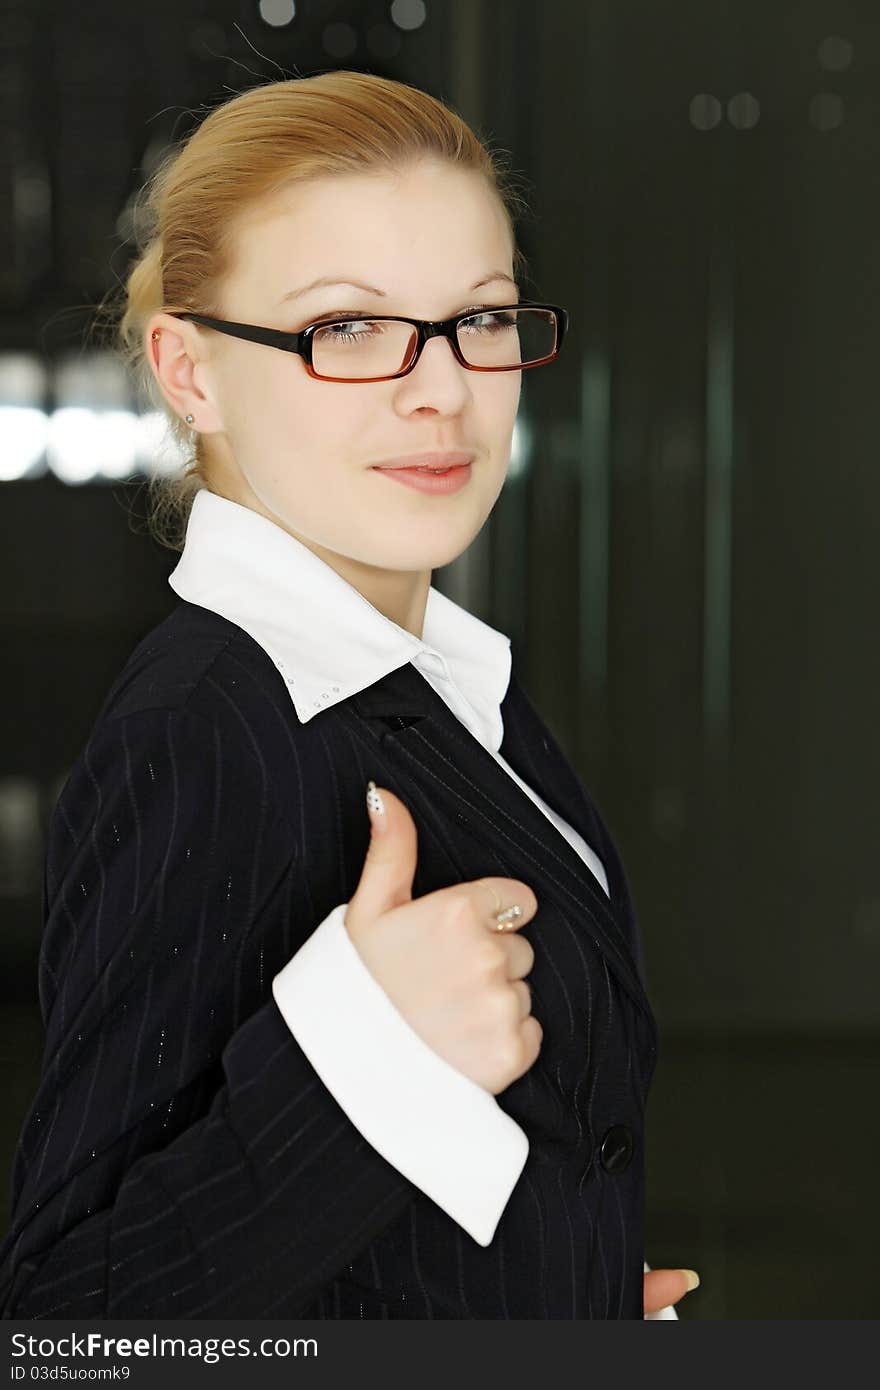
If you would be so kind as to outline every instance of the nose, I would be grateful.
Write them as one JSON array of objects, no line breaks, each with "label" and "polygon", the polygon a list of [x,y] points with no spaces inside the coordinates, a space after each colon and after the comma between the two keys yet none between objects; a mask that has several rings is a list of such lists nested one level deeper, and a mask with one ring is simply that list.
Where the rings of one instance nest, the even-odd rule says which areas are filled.
[{"label": "nose", "polygon": [[439,353],[446,352],[455,364],[459,366],[451,340],[446,334],[438,332],[430,334],[424,343],[414,371],[420,366],[425,356],[433,351],[435,356]]},{"label": "nose", "polygon": [[459,363],[449,340],[437,335],[426,342],[419,357],[410,372],[395,383],[399,389],[399,398],[411,410],[419,405],[432,407],[444,413],[452,413],[462,408],[470,393],[467,369]]}]

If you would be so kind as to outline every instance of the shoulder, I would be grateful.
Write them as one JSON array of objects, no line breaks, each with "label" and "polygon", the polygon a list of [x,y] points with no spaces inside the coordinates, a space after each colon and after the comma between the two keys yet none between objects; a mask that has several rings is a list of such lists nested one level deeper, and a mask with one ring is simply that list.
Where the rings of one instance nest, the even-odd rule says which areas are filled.
[{"label": "shoulder", "polygon": [[248,632],[220,614],[186,601],[180,601],[166,618],[140,638],[110,688],[95,720],[95,729],[119,720],[143,716],[134,722],[149,723],[149,711],[175,711],[183,721],[200,720],[252,742],[280,725],[289,731],[300,724],[285,684],[272,659]]},{"label": "shoulder", "polygon": [[113,682],[87,736],[81,762],[113,779],[122,753],[126,762],[132,757],[149,767],[163,748],[169,750],[191,783],[208,776],[208,764],[236,765],[248,781],[260,785],[266,794],[274,769],[282,766],[295,747],[301,726],[283,680],[270,657],[250,635],[233,622],[205,608],[181,600],[168,616],[140,639]]}]

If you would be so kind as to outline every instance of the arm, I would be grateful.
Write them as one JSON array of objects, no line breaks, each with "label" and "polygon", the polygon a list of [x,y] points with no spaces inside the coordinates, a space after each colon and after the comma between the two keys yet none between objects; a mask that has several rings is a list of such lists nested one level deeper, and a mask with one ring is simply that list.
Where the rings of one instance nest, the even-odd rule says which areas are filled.
[{"label": "arm", "polygon": [[344,926],[346,903],[337,906],[273,980],[273,995],[292,1033],[346,1113],[373,1147],[439,1205],[481,1245],[488,1246],[530,1150],[525,1133],[488,1092],[435,1053],[394,1007],[359,955]]},{"label": "arm", "polygon": [[221,728],[185,710],[153,709],[100,725],[65,787],[52,825],[46,876],[46,918],[39,982],[47,1044],[40,1089],[23,1131],[15,1170],[13,1224],[2,1253],[0,1293],[6,1318],[296,1316],[326,1283],[406,1208],[416,1188],[368,1142],[340,1107],[293,1036],[268,990],[268,978],[309,931],[289,918],[300,872],[294,836],[271,802],[259,763],[242,745],[224,748]]}]

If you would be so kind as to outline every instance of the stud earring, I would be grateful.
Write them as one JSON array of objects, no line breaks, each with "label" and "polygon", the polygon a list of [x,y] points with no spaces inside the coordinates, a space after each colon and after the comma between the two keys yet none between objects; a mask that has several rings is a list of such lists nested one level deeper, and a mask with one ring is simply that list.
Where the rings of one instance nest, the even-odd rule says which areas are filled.
[{"label": "stud earring", "polygon": [[157,340],[160,336],[160,332],[157,330],[152,331],[152,339],[153,341]]},{"label": "stud earring", "polygon": [[185,417],[185,421],[188,425],[192,425],[194,421],[194,416],[191,414],[187,414]]}]

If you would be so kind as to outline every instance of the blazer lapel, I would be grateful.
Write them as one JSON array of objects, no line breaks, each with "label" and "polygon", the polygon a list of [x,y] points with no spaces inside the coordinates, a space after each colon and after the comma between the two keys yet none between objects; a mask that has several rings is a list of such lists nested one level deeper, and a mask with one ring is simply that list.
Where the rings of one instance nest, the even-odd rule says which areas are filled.
[{"label": "blazer lapel", "polygon": [[[336,707],[350,706],[362,724],[407,775],[416,779],[435,800],[440,788],[459,824],[494,849],[511,867],[511,874],[532,885],[539,901],[546,893],[564,912],[581,917],[613,973],[637,1005],[653,1020],[653,1013],[625,931],[599,882],[567,841],[482,744],[466,728],[410,662]],[[505,733],[499,753],[521,777],[597,851],[606,866],[610,888],[622,916],[632,909],[625,891],[618,902],[615,890],[623,887],[617,863],[586,794],[571,765],[513,675],[501,707]]]}]

